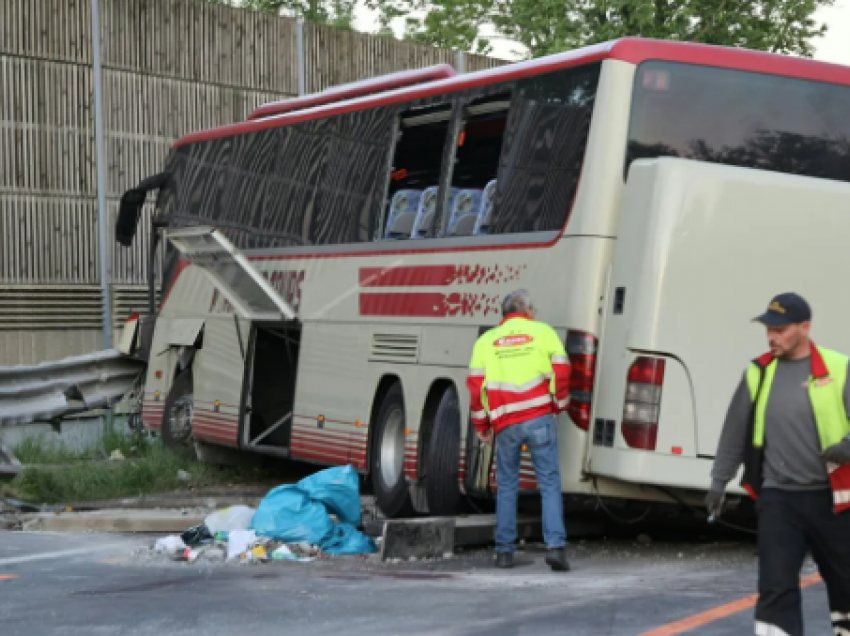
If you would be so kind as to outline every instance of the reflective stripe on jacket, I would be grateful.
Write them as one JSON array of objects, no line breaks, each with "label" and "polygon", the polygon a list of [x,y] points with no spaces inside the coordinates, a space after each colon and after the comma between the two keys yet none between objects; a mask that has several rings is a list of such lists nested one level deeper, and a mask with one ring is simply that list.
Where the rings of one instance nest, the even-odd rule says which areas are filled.
[{"label": "reflective stripe on jacket", "polygon": [[[848,357],[841,354],[812,344],[810,356],[811,364],[811,374],[808,391],[821,444],[823,450],[842,441],[850,432],[850,425],[844,404],[843,393],[847,379]],[[751,424],[752,436],[748,435],[748,446],[745,456],[744,486],[753,497],[757,497],[760,491],[762,476],[763,452],[765,436],[765,414],[777,363],[771,354],[766,354],[753,362],[747,370],[746,381],[753,404],[753,411]],[[828,468],[836,512],[850,510],[850,465],[840,467],[829,463]]]},{"label": "reflective stripe on jacket", "polygon": [[479,338],[474,346],[467,383],[471,396],[471,414],[473,423],[479,431],[485,432],[491,425],[496,433],[508,426],[551,413],[558,413],[568,407],[570,367],[566,352],[556,332],[547,324],[535,321],[522,314],[511,314],[506,317],[499,326],[488,331]]}]

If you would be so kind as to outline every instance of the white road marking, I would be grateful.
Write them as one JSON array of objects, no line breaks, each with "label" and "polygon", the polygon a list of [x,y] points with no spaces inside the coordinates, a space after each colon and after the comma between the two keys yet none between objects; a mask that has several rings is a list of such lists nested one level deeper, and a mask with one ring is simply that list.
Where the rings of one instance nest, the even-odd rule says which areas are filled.
[{"label": "white road marking", "polygon": [[127,549],[127,544],[114,544],[99,545],[95,547],[88,547],[36,554],[32,554],[24,556],[0,559],[0,566],[12,565],[36,561],[55,559],[86,554],[102,553],[111,549],[116,549],[120,548]]}]

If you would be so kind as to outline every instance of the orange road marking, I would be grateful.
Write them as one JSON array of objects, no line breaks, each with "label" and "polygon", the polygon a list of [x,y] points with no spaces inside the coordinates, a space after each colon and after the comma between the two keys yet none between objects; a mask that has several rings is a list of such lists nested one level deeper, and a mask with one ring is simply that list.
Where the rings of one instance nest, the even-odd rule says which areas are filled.
[{"label": "orange road marking", "polygon": [[[732,602],[643,633],[638,636],[674,636],[714,622],[755,606],[758,598],[757,594]],[[805,589],[822,581],[820,573],[815,573],[802,578],[800,585],[801,589]]]},{"label": "orange road marking", "polygon": [[11,574],[7,575],[0,575],[0,581],[4,581],[13,580],[19,578],[19,575],[14,574]]}]

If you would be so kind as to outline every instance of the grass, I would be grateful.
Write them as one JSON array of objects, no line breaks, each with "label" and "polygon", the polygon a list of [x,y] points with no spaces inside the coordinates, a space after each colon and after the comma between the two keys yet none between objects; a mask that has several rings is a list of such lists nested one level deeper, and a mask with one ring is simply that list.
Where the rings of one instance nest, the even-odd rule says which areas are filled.
[{"label": "grass", "polygon": [[115,450],[120,450],[125,457],[131,457],[143,453],[145,449],[150,443],[147,438],[142,435],[129,436],[117,431],[113,431],[105,434],[98,446],[82,450],[72,450],[44,436],[39,435],[27,438],[13,449],[13,453],[23,465],[68,465],[98,459],[105,459]]},{"label": "grass", "polygon": [[[120,450],[126,459],[122,461],[93,463],[91,459],[103,459],[100,449],[81,452],[72,452],[59,446],[27,441],[14,450],[23,464],[49,464],[70,466],[62,470],[47,470],[34,467],[25,469],[10,484],[10,490],[19,497],[35,503],[67,503],[140,496],[177,490],[187,486],[200,487],[224,483],[242,482],[252,479],[253,471],[219,467],[179,456],[163,446],[161,442],[139,435],[130,437],[116,434],[104,437],[101,446],[107,457],[113,450]],[[192,477],[190,484],[177,479],[180,470],[190,473]]]}]

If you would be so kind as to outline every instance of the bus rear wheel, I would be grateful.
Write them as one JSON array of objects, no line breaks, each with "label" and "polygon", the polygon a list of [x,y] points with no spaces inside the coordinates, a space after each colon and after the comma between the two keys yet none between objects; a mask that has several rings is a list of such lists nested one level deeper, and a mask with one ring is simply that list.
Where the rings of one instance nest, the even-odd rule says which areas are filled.
[{"label": "bus rear wheel", "polygon": [[462,501],[459,483],[459,472],[461,425],[460,407],[456,387],[450,386],[445,389],[434,416],[427,457],[427,466],[426,491],[429,513],[438,516],[451,516],[460,513]]},{"label": "bus rear wheel", "polygon": [[161,434],[163,442],[166,447],[183,456],[194,458],[196,455],[193,442],[192,431],[192,417],[194,408],[193,389],[193,381],[191,370],[186,370],[175,379],[164,405],[161,428]]},{"label": "bus rear wheel", "polygon": [[382,401],[375,424],[370,457],[370,472],[377,505],[383,514],[390,518],[412,516],[414,512],[404,471],[406,448],[406,421],[402,389],[400,384],[396,382],[387,392]]}]

